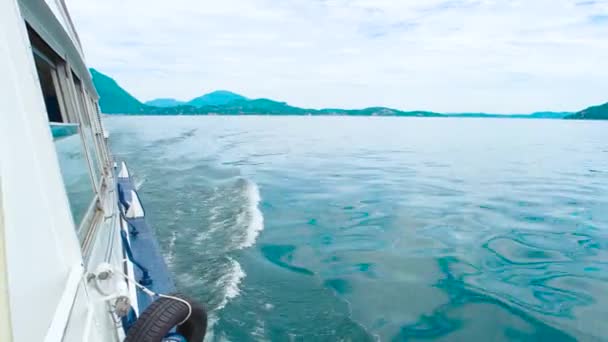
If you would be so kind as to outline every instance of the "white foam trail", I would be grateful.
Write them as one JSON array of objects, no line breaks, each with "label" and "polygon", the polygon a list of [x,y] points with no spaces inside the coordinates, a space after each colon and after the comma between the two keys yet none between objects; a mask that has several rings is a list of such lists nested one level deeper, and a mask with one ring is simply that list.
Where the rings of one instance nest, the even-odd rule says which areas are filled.
[{"label": "white foam trail", "polygon": [[210,312],[208,316],[208,321],[207,330],[203,341],[205,342],[216,341],[214,327],[217,322],[218,322],[218,318],[215,316],[214,312]]},{"label": "white foam trail", "polygon": [[175,243],[177,238],[177,234],[174,230],[169,241],[168,250],[168,252],[165,258],[168,265],[173,265],[173,263],[175,256]]},{"label": "white foam trail", "polygon": [[231,270],[224,275],[220,279],[220,285],[224,287],[225,289],[224,297],[218,306],[216,310],[220,310],[224,308],[230,299],[237,297],[240,293],[239,285],[242,280],[246,275],[241,266],[235,259],[229,258],[231,265]]},{"label": "white foam trail", "polygon": [[257,323],[255,327],[251,333],[254,336],[259,340],[268,340],[265,335],[265,325],[263,320],[259,319],[257,319]]},{"label": "white foam trail", "polygon": [[[247,248],[253,246],[259,234],[264,228],[264,222],[263,215],[258,206],[261,200],[259,189],[256,184],[250,181],[245,181],[244,196],[236,196],[234,199],[240,202],[241,198],[244,198],[246,202],[243,209],[232,222],[226,219],[220,220],[223,210],[227,210],[226,205],[233,209],[234,201],[218,205],[214,202],[217,198],[225,200],[227,195],[226,192],[215,191],[213,195],[208,199],[209,203],[216,204],[210,210],[210,224],[207,231],[199,236],[197,240],[202,241],[213,237],[214,233],[220,229],[230,226],[234,226],[240,231],[239,234],[232,235],[231,238],[235,238],[236,246],[233,243],[230,250]],[[228,257],[229,263],[228,270],[220,277],[216,283],[217,288],[224,289],[223,297],[215,309],[209,313],[208,330],[204,341],[226,340],[225,336],[215,336],[213,327],[218,323],[217,312],[221,310],[227,305],[230,300],[235,298],[240,295],[240,291],[239,286],[246,275],[241,266],[236,260]],[[242,229],[246,230],[241,236]],[[262,330],[257,333],[263,333]]]},{"label": "white foam trail", "polygon": [[[208,228],[204,231],[198,234],[195,238],[196,242],[200,244],[204,241],[211,238],[215,232],[224,227],[225,222],[223,220],[218,222],[218,218],[220,214],[222,207],[218,206],[213,206],[209,211],[210,214],[209,219],[209,223]],[[215,193],[210,201],[212,203],[212,201],[215,197]]]},{"label": "white foam trail", "polygon": [[221,277],[218,282],[219,288],[224,288],[225,290],[224,295],[220,303],[213,311],[209,312],[207,332],[205,336],[204,341],[226,340],[224,336],[215,337],[214,326],[217,324],[218,320],[217,312],[223,309],[227,304],[229,300],[237,297],[240,293],[239,284],[246,275],[241,266],[237,261],[229,257],[230,266],[230,270]]},{"label": "white foam trail", "polygon": [[257,237],[264,228],[264,218],[259,206],[259,202],[261,201],[261,197],[258,186],[254,182],[248,181],[247,183],[246,192],[248,203],[247,211],[249,215],[249,225],[248,223],[245,239],[238,248],[241,249],[248,248],[254,245]]},{"label": "white foam trail", "polygon": [[136,190],[140,190],[141,186],[146,182],[146,178],[141,178],[143,179],[136,179],[135,182],[134,187]]}]

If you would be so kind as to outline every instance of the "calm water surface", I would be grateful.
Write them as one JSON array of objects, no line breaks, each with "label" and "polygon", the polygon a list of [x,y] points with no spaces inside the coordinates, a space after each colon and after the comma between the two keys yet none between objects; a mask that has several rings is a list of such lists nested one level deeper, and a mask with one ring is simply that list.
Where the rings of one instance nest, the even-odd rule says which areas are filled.
[{"label": "calm water surface", "polygon": [[541,120],[308,117],[105,117],[115,155],[127,161],[140,186],[141,195],[179,289],[199,299],[211,310],[210,340],[248,341],[253,340],[355,340],[550,340],[554,341],[608,339],[608,123]]}]

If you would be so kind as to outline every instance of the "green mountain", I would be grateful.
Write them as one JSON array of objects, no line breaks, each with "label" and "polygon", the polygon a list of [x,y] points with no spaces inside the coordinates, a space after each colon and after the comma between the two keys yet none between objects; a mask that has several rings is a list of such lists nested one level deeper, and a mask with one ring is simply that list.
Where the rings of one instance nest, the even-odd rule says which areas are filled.
[{"label": "green mountain", "polygon": [[562,119],[573,114],[570,112],[536,112],[531,114],[527,117],[534,118],[538,118],[557,119]]},{"label": "green mountain", "polygon": [[219,90],[204,95],[196,98],[186,103],[188,105],[196,107],[213,106],[219,106],[227,104],[234,101],[246,100],[246,98],[238,94],[228,91],[223,90]]},{"label": "green mountain", "polygon": [[157,107],[173,107],[182,105],[186,104],[182,101],[176,100],[177,99],[167,98],[157,98],[159,99],[155,99],[148,101],[145,102],[145,105]]},{"label": "green mountain", "polygon": [[99,104],[103,113],[110,114],[140,114],[146,112],[146,106],[122,88],[111,78],[101,73],[94,69],[90,69],[91,76],[96,89],[100,97]]},{"label": "green mountain", "polygon": [[225,105],[234,101],[247,100],[244,96],[228,91],[222,90],[218,90],[193,99],[187,102],[182,101],[171,98],[159,98],[145,102],[146,105],[156,107],[166,107],[189,106],[197,107],[214,106],[218,106]]},{"label": "green mountain", "polygon": [[[111,78],[94,69],[89,69],[93,77],[93,82],[100,96],[99,104],[102,112],[106,114],[130,114],[169,115],[296,115],[339,115],[370,116],[374,115],[383,116],[442,116],[437,113],[418,111],[408,112],[382,107],[375,107],[363,109],[348,110],[342,109],[307,109],[291,106],[284,102],[280,102],[267,99],[248,99],[240,95],[227,91],[216,91],[194,99],[185,104],[173,99],[157,99],[143,104],[122,88]],[[168,106],[173,103],[177,105]]]},{"label": "green mountain", "polygon": [[590,107],[574,114],[566,117],[566,119],[573,119],[596,120],[608,120],[608,103],[604,103],[606,104]]},{"label": "green mountain", "polygon": [[608,119],[608,104],[590,108],[575,114],[556,112],[539,112],[527,115],[521,114],[507,115],[479,113],[442,114],[425,111],[404,111],[383,107],[373,107],[361,109],[308,109],[291,106],[289,104],[268,99],[248,99],[243,96],[224,90],[216,91],[196,98],[186,103],[171,98],[158,99],[142,103],[122,88],[111,78],[94,69],[90,69],[93,81],[100,97],[99,103],[102,112],[106,114],[193,115],[333,115],[356,116],[411,116],[434,117],[458,117],[463,118],[472,117],[489,118],[545,118],[560,119],[565,117],[572,119]]},{"label": "green mountain", "polygon": [[254,99],[252,100],[242,99],[230,102],[226,104],[213,106],[206,106],[199,108],[209,113],[224,114],[232,115],[239,114],[251,115],[260,114],[281,115],[279,114],[300,115],[304,115],[313,111],[291,106],[283,102],[279,102],[267,99]]},{"label": "green mountain", "polygon": [[412,112],[406,112],[382,107],[378,107],[355,110],[333,109],[324,109],[320,110],[312,109],[307,109],[291,106],[284,102],[279,102],[267,99],[255,99],[251,100],[237,100],[224,105],[196,107],[192,106],[180,106],[167,108],[149,107],[146,114],[163,115],[301,115],[337,115],[360,116],[442,116],[436,113],[418,111]]}]

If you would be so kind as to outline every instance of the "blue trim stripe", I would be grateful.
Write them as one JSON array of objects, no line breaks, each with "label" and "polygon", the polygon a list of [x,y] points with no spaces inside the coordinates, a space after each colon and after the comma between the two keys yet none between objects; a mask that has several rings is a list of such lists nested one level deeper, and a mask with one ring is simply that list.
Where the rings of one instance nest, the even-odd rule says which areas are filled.
[{"label": "blue trim stripe", "polygon": [[[119,200],[122,205],[121,211],[123,218],[129,224],[130,245],[126,238],[126,233],[122,233],[125,251],[130,260],[138,267],[134,269],[137,280],[145,279],[146,272],[152,282],[147,285],[143,284],[151,290],[157,293],[168,293],[175,292],[175,285],[161,252],[158,242],[151,227],[147,221],[145,216],[138,218],[126,218],[125,213],[131,198],[131,191],[135,191],[135,194],[139,197],[131,179],[117,178],[118,182],[118,188]],[[138,288],[137,292],[139,312],[143,312],[154,300]]]}]

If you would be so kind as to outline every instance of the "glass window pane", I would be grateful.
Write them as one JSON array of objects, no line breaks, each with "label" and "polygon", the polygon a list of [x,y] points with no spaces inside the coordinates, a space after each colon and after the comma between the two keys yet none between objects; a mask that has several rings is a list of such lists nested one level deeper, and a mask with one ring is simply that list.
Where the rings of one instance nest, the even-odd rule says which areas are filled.
[{"label": "glass window pane", "polygon": [[95,198],[95,194],[89,174],[89,168],[84,153],[84,148],[81,137],[79,133],[78,125],[74,124],[70,124],[58,125],[52,124],[51,128],[58,157],[59,164],[66,190],[75,224],[77,228],[82,221],[89,207]]},{"label": "glass window pane", "polygon": [[95,178],[95,182],[99,182],[101,176],[100,169],[100,165],[98,159],[98,154],[97,156],[94,140],[92,131],[90,126],[85,125],[83,121],[82,129],[82,133],[84,138],[88,153],[89,157],[91,160],[93,172]]},{"label": "glass window pane", "polygon": [[88,115],[87,108],[84,101],[84,94],[81,83],[77,77],[73,75],[76,93],[75,95],[78,108],[81,125],[81,129],[85,142],[85,146],[87,150],[87,153],[91,162],[91,167],[93,171],[93,175],[96,183],[100,181],[101,175],[101,171],[99,157],[95,143],[94,132]]},{"label": "glass window pane", "polygon": [[48,115],[49,121],[54,122],[63,122],[65,121],[62,114],[62,107],[60,103],[61,100],[58,93],[54,80],[54,76],[56,71],[50,63],[44,60],[41,56],[34,54],[34,58],[41,89]]}]

